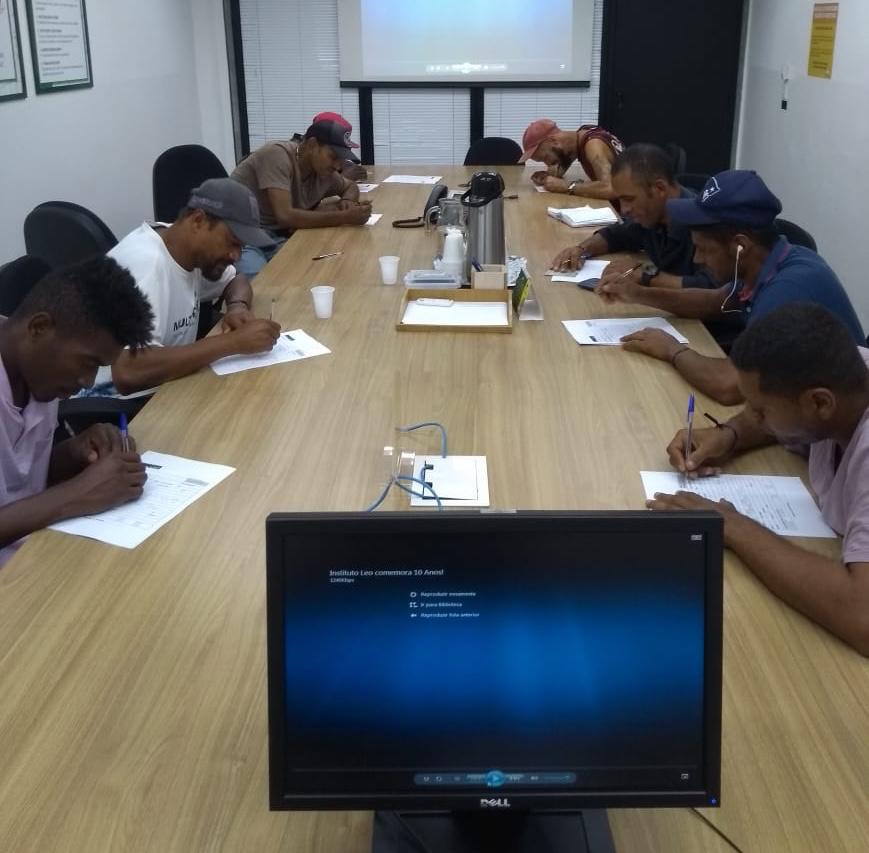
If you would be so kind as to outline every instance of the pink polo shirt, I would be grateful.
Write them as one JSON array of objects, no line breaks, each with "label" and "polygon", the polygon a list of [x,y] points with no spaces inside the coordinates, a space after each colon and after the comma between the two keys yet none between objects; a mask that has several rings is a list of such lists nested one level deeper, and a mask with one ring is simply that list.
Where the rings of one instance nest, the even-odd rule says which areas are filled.
[{"label": "pink polo shirt", "polygon": [[[53,435],[57,422],[58,400],[44,403],[31,399],[22,410],[14,404],[8,376],[5,367],[0,358],[0,507],[46,490]],[[23,540],[0,549],[0,567],[9,560]]]},{"label": "pink polo shirt", "polygon": [[[811,444],[809,459],[809,477],[825,521],[838,533],[843,536],[842,559],[845,564],[857,562],[869,562],[869,410],[866,410],[836,468],[835,463],[836,444],[832,439]],[[869,366],[869,350],[861,348],[861,354]]]}]

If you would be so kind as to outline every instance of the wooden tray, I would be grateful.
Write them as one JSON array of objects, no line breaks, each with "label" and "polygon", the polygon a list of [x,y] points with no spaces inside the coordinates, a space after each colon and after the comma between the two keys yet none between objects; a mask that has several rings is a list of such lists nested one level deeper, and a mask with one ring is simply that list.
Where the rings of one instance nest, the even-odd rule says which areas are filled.
[{"label": "wooden tray", "polygon": [[[410,331],[485,332],[510,333],[513,329],[513,310],[510,290],[438,289],[407,289],[402,300],[396,324],[398,330]],[[419,298],[428,299],[447,299],[453,301],[453,306],[432,308],[432,312],[447,312],[458,306],[482,303],[498,303],[504,306],[506,314],[506,323],[496,325],[467,323],[456,324],[446,323],[405,323],[404,319],[409,305]]]}]

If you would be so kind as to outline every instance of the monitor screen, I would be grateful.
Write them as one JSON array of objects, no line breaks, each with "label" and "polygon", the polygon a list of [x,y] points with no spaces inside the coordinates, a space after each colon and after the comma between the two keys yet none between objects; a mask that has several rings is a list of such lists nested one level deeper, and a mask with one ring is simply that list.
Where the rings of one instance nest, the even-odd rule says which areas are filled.
[{"label": "monitor screen", "polygon": [[271,808],[481,808],[483,799],[529,809],[629,805],[716,805],[719,794],[722,545],[720,516],[710,513],[525,512],[495,513],[274,514],[267,521],[270,772]]}]

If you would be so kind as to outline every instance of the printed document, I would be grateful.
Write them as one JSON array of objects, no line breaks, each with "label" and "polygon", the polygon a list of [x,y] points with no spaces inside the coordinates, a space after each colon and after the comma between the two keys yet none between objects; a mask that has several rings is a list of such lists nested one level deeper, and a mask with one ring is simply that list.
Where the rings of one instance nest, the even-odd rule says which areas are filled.
[{"label": "printed document", "polygon": [[679,491],[688,491],[714,501],[724,499],[733,504],[738,511],[780,535],[800,537],[834,538],[836,535],[824,521],[817,505],[799,477],[733,475],[723,474],[716,477],[689,479],[676,472],[657,472],[641,471],[646,498],[652,498],[656,492],[673,494]]},{"label": "printed document", "polygon": [[134,548],[236,470],[228,466],[206,463],[151,451],[147,451],[140,456],[146,465],[148,478],[141,498],[99,514],[66,520],[50,526],[55,530],[98,540],[110,544],[130,549]]},{"label": "printed document", "polygon": [[591,320],[576,320],[562,321],[566,329],[577,342],[582,345],[620,346],[622,337],[649,328],[658,329],[669,334],[681,343],[687,344],[688,340],[665,319],[661,317],[650,317],[648,318],[618,318]]},{"label": "printed document", "polygon": [[392,175],[384,179],[383,183],[393,183],[414,184],[433,185],[441,181],[442,176],[429,176],[407,175]]},{"label": "printed document", "polygon": [[574,272],[553,272],[551,280],[554,283],[570,283],[577,284],[591,280],[599,280],[602,276],[605,269],[611,262],[603,260],[586,260],[582,268]]},{"label": "printed document", "polygon": [[300,329],[281,333],[271,351],[254,354],[242,354],[219,359],[211,364],[211,368],[217,375],[226,375],[252,369],[274,365],[326,354],[330,354],[330,350]]}]

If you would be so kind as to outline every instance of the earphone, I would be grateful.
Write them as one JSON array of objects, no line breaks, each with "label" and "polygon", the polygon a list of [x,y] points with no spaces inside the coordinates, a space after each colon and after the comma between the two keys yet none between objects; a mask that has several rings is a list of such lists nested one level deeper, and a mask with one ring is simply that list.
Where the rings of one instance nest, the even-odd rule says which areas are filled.
[{"label": "earphone", "polygon": [[731,290],[721,305],[721,313],[741,313],[741,309],[726,309],[725,307],[730,300],[734,295],[738,286],[738,268],[740,256],[744,249],[743,244],[737,244],[734,266],[734,271]]}]

